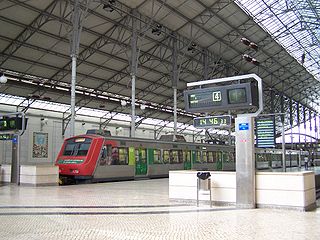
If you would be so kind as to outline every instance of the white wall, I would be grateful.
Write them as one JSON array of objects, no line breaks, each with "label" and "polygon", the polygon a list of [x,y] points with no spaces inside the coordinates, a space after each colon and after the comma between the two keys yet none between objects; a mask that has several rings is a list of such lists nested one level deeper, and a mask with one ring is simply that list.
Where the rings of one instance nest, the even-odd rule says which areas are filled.
[{"label": "white wall", "polygon": [[[63,142],[63,139],[69,137],[69,129],[67,128],[65,132],[65,136],[62,135],[62,120],[63,116],[62,113],[56,112],[32,109],[29,109],[26,114],[28,121],[27,129],[21,138],[21,156],[20,160],[21,164],[40,164],[49,163],[53,164],[60,149]],[[34,132],[48,133],[48,158],[32,158],[33,140],[33,136]],[[84,134],[89,129],[99,129],[100,118],[81,116],[77,116],[77,120],[75,126],[75,135]],[[122,136],[129,137],[130,133],[130,123],[128,122],[111,121],[107,128],[113,136]],[[0,164],[11,163],[12,149],[12,145],[11,141],[0,141]],[[136,130],[136,137],[143,138],[154,139],[155,134],[154,131],[154,127],[150,125],[145,125],[141,124]],[[11,106],[0,105],[0,116],[10,112],[16,112],[16,108]],[[164,128],[160,135],[167,133],[173,133],[173,129],[168,128]],[[193,141],[192,135],[185,135],[186,139],[189,143]],[[41,118],[45,118],[45,121],[41,121]]]}]

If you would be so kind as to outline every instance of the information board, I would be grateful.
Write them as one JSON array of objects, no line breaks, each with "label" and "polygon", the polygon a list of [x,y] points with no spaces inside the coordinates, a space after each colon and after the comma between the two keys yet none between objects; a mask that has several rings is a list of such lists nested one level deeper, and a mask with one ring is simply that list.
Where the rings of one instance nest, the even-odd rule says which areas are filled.
[{"label": "information board", "polygon": [[[22,118],[18,117],[13,117],[7,118],[9,117],[5,117],[1,119],[0,120],[0,131],[7,131],[18,130],[22,130]],[[27,125],[27,120],[25,117],[25,129]]]},{"label": "information board", "polygon": [[13,134],[0,134],[0,140],[12,140],[14,136]]},{"label": "information board", "polygon": [[203,128],[220,127],[226,127],[231,126],[231,116],[229,115],[222,115],[220,116],[210,116],[194,118],[193,125],[197,128]]},{"label": "information board", "polygon": [[249,83],[234,84],[230,85],[216,87],[195,89],[193,90],[188,90],[184,91],[185,107],[186,111],[195,112],[204,112],[214,110],[226,110],[243,109],[247,109],[258,106],[258,101],[257,86],[253,83],[249,82]]},{"label": "information board", "polygon": [[257,147],[266,148],[271,148],[275,147],[275,121],[274,117],[270,117],[266,118],[258,118],[256,121],[256,145]]}]

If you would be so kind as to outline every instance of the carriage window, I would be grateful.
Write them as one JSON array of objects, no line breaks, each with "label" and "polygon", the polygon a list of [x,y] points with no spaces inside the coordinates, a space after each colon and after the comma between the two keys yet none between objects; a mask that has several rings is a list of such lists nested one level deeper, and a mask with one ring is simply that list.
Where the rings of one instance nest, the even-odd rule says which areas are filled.
[{"label": "carriage window", "polygon": [[170,162],[169,155],[169,150],[164,150],[163,153],[163,159],[164,163],[169,163]]},{"label": "carriage window", "polygon": [[183,157],[183,151],[181,150],[164,150],[163,153],[163,157],[164,163],[168,163],[175,164],[182,163],[184,158]]},{"label": "carriage window", "polygon": [[114,165],[119,165],[119,151],[117,147],[112,147],[111,160],[112,158],[111,164]]},{"label": "carriage window", "polygon": [[229,152],[229,158],[231,162],[235,162],[235,153],[233,152]]},{"label": "carriage window", "polygon": [[178,150],[178,161],[179,163],[183,163],[183,151],[182,150]]},{"label": "carriage window", "polygon": [[119,164],[122,165],[127,165],[128,163],[128,149],[126,148],[121,148],[117,149],[119,150]]},{"label": "carriage window", "polygon": [[214,159],[213,152],[207,152],[207,162],[212,163],[214,162]]},{"label": "carriage window", "polygon": [[189,151],[183,151],[183,160],[186,162],[190,162],[191,160],[191,152]]},{"label": "carriage window", "polygon": [[63,155],[66,156],[86,156],[88,152],[92,140],[88,138],[83,138],[79,139],[76,138],[67,140],[64,150]]},{"label": "carriage window", "polygon": [[206,151],[202,151],[202,162],[206,162],[205,163],[207,162],[207,152]]},{"label": "carriage window", "polygon": [[161,163],[160,152],[161,154],[160,150],[156,149],[154,151],[154,164],[161,164]]},{"label": "carriage window", "polygon": [[196,159],[195,159],[197,163],[201,163],[201,151],[196,151]]},{"label": "carriage window", "polygon": [[223,162],[229,162],[229,156],[227,152],[222,152],[222,156]]},{"label": "carriage window", "polygon": [[179,163],[179,155],[177,150],[170,150],[169,153],[170,163],[173,164]]}]

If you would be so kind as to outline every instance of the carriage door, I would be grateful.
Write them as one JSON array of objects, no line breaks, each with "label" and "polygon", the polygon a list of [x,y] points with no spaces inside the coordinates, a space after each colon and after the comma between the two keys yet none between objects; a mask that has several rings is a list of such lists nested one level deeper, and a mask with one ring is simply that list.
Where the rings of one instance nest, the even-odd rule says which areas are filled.
[{"label": "carriage door", "polygon": [[135,161],[136,171],[135,175],[146,175],[147,173],[147,158],[146,149],[138,148],[140,149],[135,149],[135,155],[136,163]]},{"label": "carriage door", "polygon": [[216,151],[215,153],[214,151],[216,158],[215,156],[216,162],[216,170],[222,170],[222,152],[218,151]]},{"label": "carriage door", "polygon": [[191,152],[189,151],[183,151],[183,156],[184,166],[184,170],[190,170],[191,168]]}]

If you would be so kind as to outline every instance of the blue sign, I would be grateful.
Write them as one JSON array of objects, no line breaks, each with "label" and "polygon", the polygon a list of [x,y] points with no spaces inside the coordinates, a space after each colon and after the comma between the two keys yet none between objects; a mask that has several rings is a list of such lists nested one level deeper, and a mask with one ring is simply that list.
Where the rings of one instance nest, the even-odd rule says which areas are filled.
[{"label": "blue sign", "polygon": [[239,126],[239,130],[249,130],[249,123],[240,123]]},{"label": "blue sign", "polygon": [[13,137],[12,141],[15,145],[16,144],[18,143],[18,139],[16,135],[15,137]]}]

